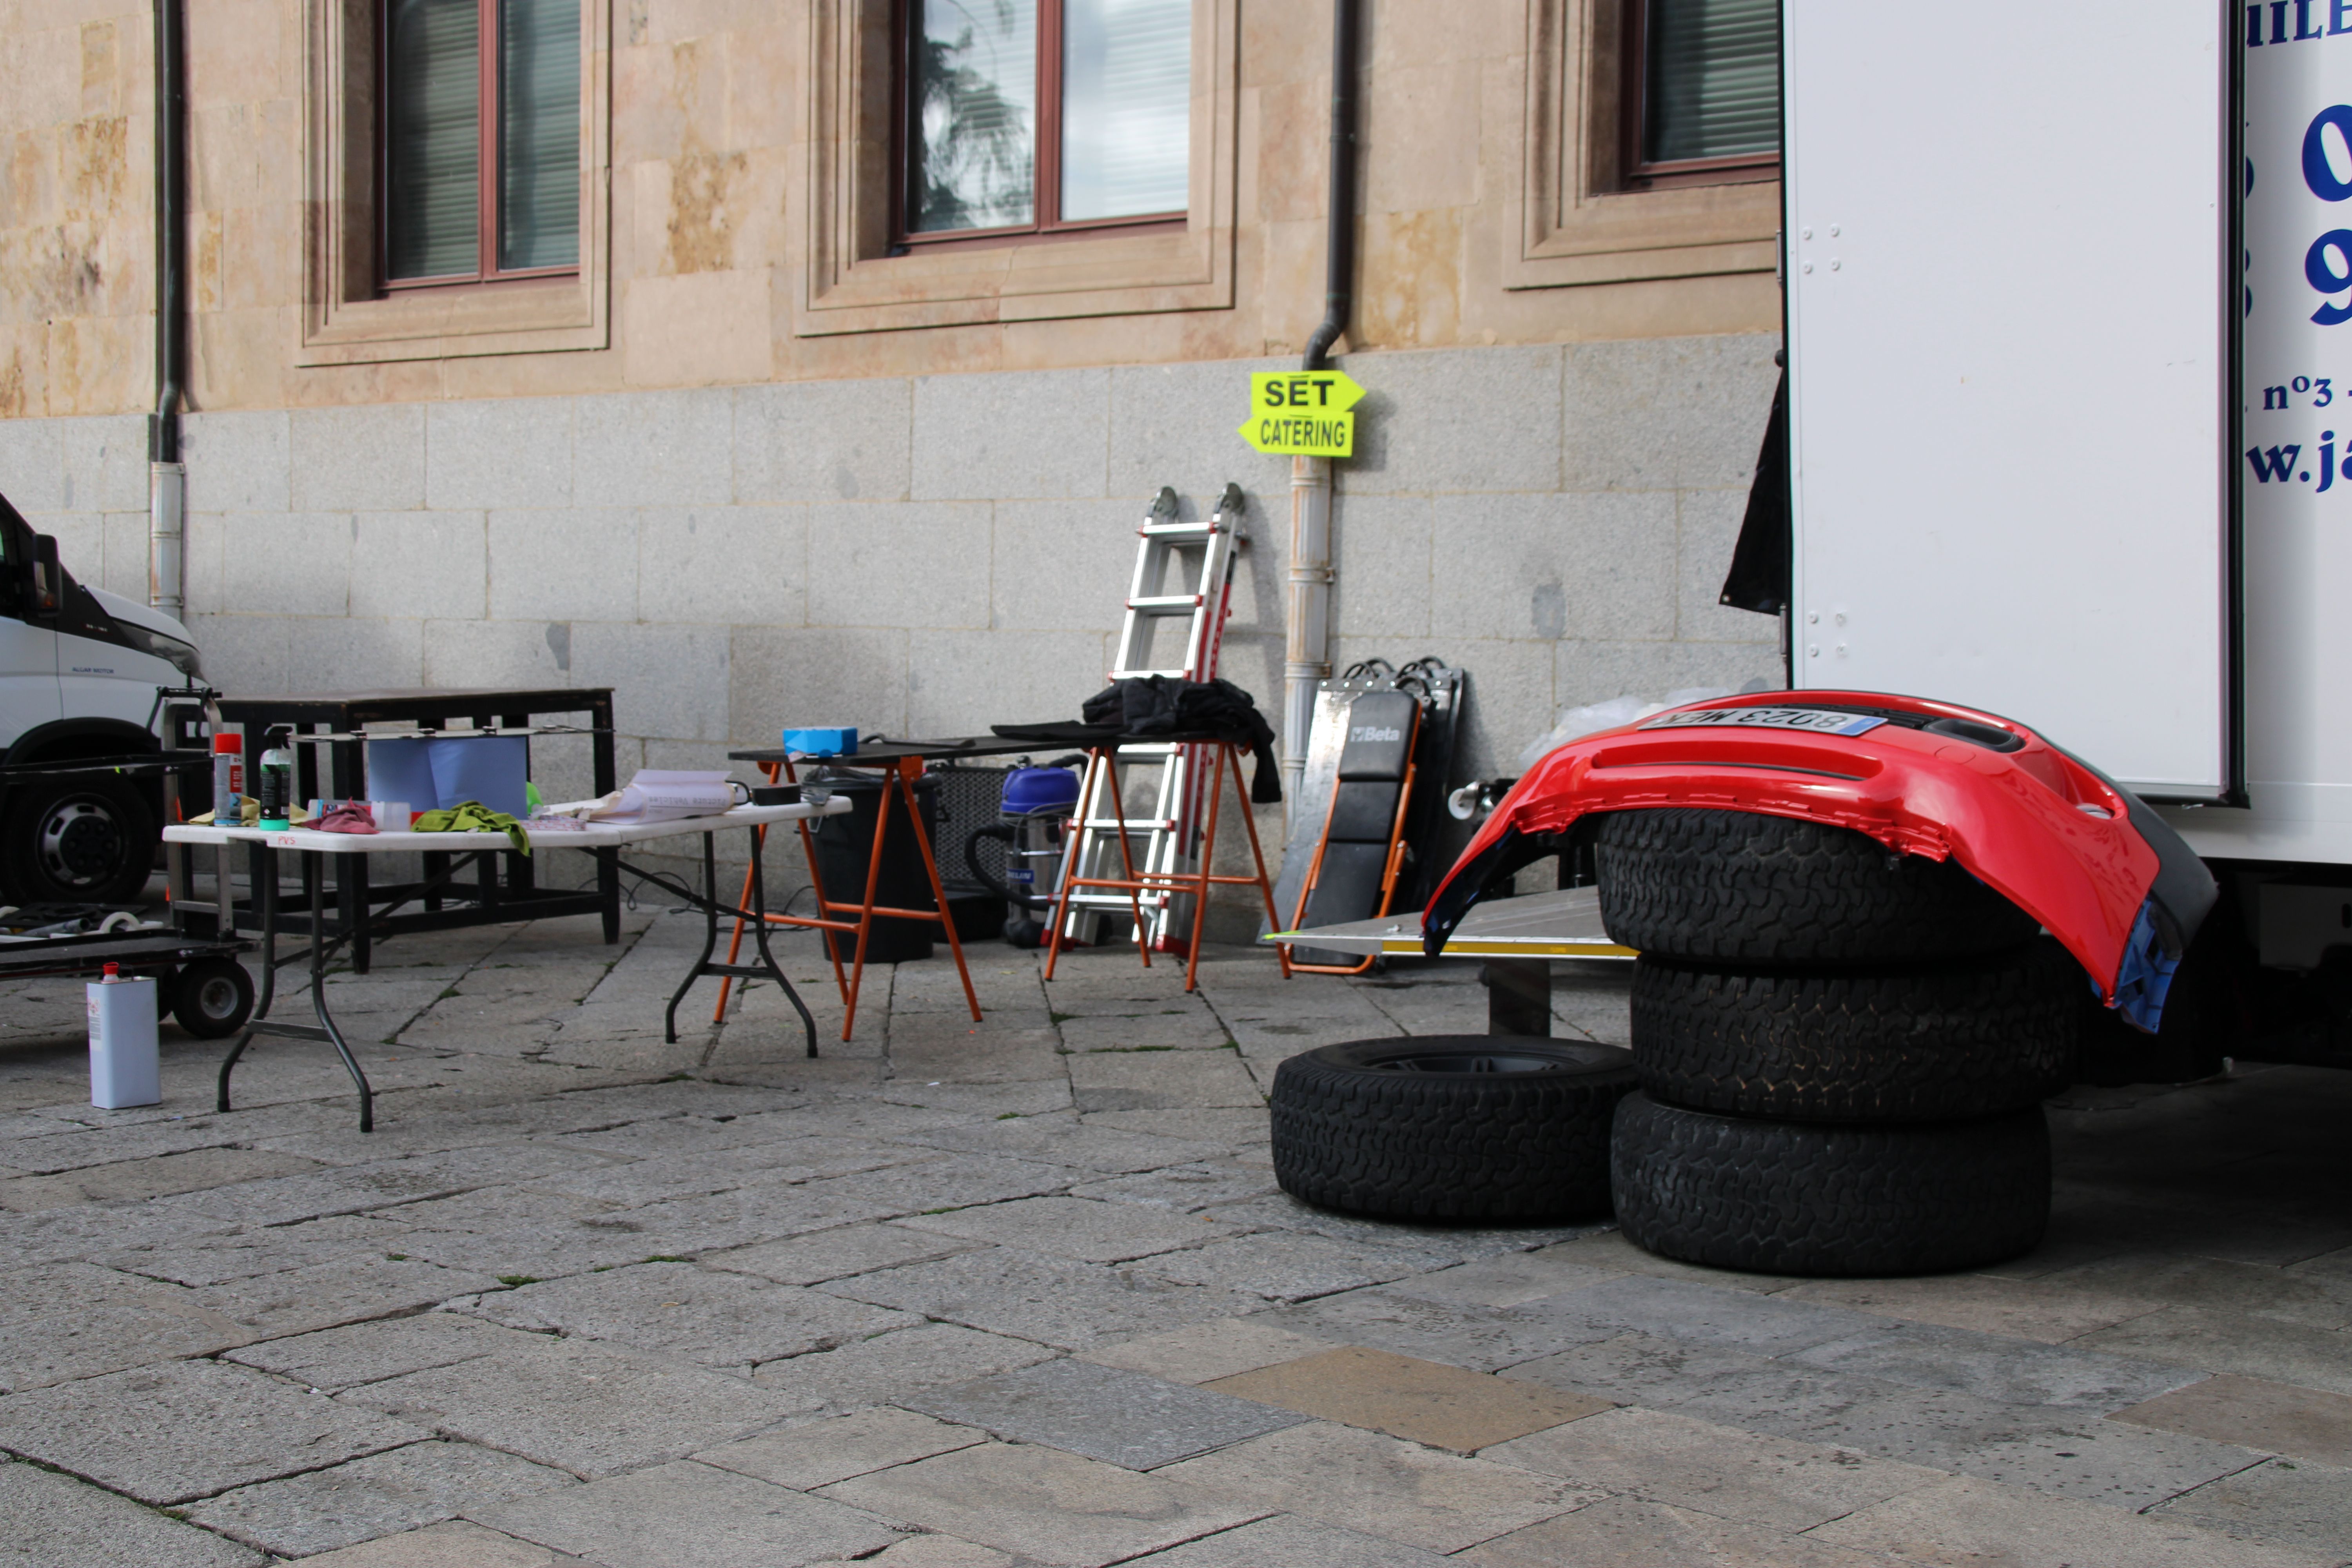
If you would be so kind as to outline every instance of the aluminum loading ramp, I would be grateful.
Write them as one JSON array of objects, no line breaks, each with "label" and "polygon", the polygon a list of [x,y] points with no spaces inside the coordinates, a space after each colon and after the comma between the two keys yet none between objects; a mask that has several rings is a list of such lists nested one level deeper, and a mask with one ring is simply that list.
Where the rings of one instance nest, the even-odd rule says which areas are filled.
[{"label": "aluminum loading ramp", "polygon": [[[1574,958],[1631,961],[1637,952],[1609,939],[1601,917],[1596,889],[1588,887],[1480,902],[1465,915],[1444,947],[1442,956],[1494,959]],[[1419,910],[1309,930],[1273,932],[1260,938],[1261,942],[1298,942],[1324,950],[1353,953],[1422,957],[1423,935]]]}]

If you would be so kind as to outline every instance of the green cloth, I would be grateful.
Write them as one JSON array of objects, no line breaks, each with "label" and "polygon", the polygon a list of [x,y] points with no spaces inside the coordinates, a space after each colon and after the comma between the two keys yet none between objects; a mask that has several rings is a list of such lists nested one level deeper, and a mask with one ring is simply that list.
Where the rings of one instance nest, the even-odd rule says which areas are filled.
[{"label": "green cloth", "polygon": [[493,811],[478,801],[468,800],[450,808],[430,810],[417,815],[413,820],[410,830],[422,833],[504,832],[519,852],[527,856],[531,852],[527,834],[521,824],[510,815]]}]

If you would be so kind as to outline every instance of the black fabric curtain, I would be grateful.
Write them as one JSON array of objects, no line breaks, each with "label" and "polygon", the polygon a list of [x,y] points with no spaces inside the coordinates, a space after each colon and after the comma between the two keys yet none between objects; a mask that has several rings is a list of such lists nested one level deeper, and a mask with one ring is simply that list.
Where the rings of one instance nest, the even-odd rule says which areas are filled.
[{"label": "black fabric curtain", "polygon": [[1787,376],[1784,369],[1777,385],[1743,522],[1729,570],[1719,595],[1719,603],[1729,607],[1776,616],[1785,610],[1791,596],[1791,512],[1786,416]]}]

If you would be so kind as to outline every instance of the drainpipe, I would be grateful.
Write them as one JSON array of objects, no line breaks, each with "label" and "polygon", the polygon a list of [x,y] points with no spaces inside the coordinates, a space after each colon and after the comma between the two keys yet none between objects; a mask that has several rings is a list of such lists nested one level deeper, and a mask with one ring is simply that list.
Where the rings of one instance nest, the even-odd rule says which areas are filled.
[{"label": "drainpipe", "polygon": [[[1297,799],[1318,684],[1329,677],[1328,636],[1330,587],[1335,576],[1330,558],[1332,480],[1329,459],[1294,456],[1291,487],[1291,533],[1282,764],[1286,801]],[[1332,92],[1327,231],[1327,313],[1307,342],[1303,368],[1310,373],[1328,367],[1328,352],[1348,326],[1352,299],[1354,127],[1359,0],[1334,0]]]},{"label": "drainpipe", "polygon": [[184,391],[186,337],[184,0],[153,0],[154,84],[154,188],[157,300],[155,330],[156,406],[150,418],[150,605],[178,619],[185,619],[184,563],[185,471],[181,457],[180,406]]}]

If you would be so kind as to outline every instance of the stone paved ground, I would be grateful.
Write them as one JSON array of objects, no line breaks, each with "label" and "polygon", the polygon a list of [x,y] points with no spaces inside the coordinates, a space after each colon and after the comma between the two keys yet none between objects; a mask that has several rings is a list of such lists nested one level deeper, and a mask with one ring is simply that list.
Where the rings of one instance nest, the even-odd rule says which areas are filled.
[{"label": "stone paved ground", "polygon": [[[303,1557],[340,1568],[762,1568],[860,1561],[907,1568],[1148,1563],[1161,1568],[1589,1564],[2305,1565],[2352,1562],[2352,1076],[2266,1068],[2173,1091],[2082,1091],[2057,1105],[2060,1202],[2050,1240],[2032,1257],[1977,1274],[1895,1281],[1801,1281],[1683,1268],[1639,1254],[1606,1226],[1457,1231],[1362,1223],[1297,1207],[1270,1180],[1262,1090],[1282,1056],[1332,1038],[1481,1028],[1484,999],[1468,970],[1416,965],[1371,981],[1280,980],[1260,955],[1220,950],[1189,998],[1172,964],[1143,973],[1126,952],[1079,954],[1046,986],[1031,958],[992,943],[974,952],[988,1021],[971,1026],[940,961],[875,974],[856,1042],[804,1061],[778,996],[755,989],[736,1020],[665,1047],[659,1005],[693,950],[690,920],[633,918],[625,950],[601,947],[584,921],[402,941],[332,989],[380,1089],[378,1132],[359,1136],[341,1071],[320,1047],[264,1041],[239,1074],[240,1110],[211,1114],[212,1047],[167,1033],[166,1103],[112,1114],[88,1108],[77,989],[47,982],[0,994],[0,1564],[228,1565]],[[1562,973],[1557,1032],[1622,1038],[1623,974]],[[803,937],[786,950],[823,1016],[840,1013]]]}]

